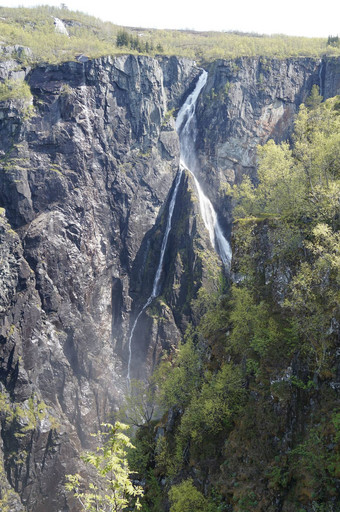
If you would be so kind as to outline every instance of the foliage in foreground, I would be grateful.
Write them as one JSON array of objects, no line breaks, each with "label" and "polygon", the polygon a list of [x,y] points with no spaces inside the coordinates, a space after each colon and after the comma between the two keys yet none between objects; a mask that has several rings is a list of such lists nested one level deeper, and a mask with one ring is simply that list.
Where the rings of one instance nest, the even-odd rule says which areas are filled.
[{"label": "foliage in foreground", "polygon": [[142,488],[133,484],[131,480],[132,473],[129,468],[127,458],[127,451],[134,448],[129,439],[122,431],[126,430],[128,426],[118,422],[114,424],[101,424],[105,431],[101,431],[93,435],[101,441],[96,452],[87,452],[81,459],[95,470],[93,482],[88,485],[88,489],[84,490],[82,479],[79,474],[71,475],[67,475],[66,490],[73,493],[80,503],[83,509],[88,512],[120,512],[124,510],[137,510],[141,507],[139,499],[143,494]]}]

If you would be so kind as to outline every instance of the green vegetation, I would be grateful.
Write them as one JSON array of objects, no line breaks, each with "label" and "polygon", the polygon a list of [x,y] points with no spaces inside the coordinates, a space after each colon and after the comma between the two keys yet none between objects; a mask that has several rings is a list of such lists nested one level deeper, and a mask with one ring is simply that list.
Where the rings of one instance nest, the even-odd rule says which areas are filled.
[{"label": "green vegetation", "polygon": [[3,101],[15,99],[30,101],[32,98],[32,96],[29,85],[24,81],[18,80],[6,80],[0,84],[0,101]]},{"label": "green vegetation", "polygon": [[[4,428],[13,430],[16,438],[24,438],[29,439],[32,434],[39,426],[43,421],[50,426],[51,431],[59,428],[59,422],[51,413],[50,409],[43,400],[39,400],[35,393],[31,397],[20,404],[12,401],[8,393],[2,391],[0,394],[0,417]],[[11,325],[7,336],[11,336],[15,331],[15,326]]]},{"label": "green vegetation", "polygon": [[338,55],[339,48],[332,46],[327,46],[325,39],[315,38],[292,37],[281,35],[267,36],[263,36],[256,34],[245,34],[229,32],[222,33],[218,32],[196,32],[161,30],[159,31],[146,31],[146,33],[152,35],[155,44],[161,44],[165,54],[174,54],[196,59],[199,63],[210,62],[219,58],[230,59],[245,56],[262,56],[279,58],[307,56],[314,57],[324,55]]},{"label": "green vegetation", "polygon": [[[8,481],[12,484],[10,477],[7,482],[3,467],[4,464],[7,476],[12,475],[16,472],[24,471],[29,461],[29,454],[33,437],[41,430],[42,422],[45,429],[48,424],[51,438],[52,439],[55,430],[59,428],[59,424],[43,400],[39,400],[35,393],[28,399],[22,402],[14,402],[9,393],[4,388],[0,389],[0,416],[3,439],[10,431],[12,439],[10,444],[5,442],[3,450],[4,452],[3,460],[1,451],[0,460],[0,509],[5,512],[9,512],[15,502],[19,502],[19,498],[16,494],[10,487]],[[14,332],[14,326],[10,326],[7,336],[11,336]]]},{"label": "green vegetation", "polygon": [[[259,150],[259,186],[255,188],[247,178],[235,192],[235,196],[239,204],[235,209],[236,214],[249,219],[268,215],[268,221],[275,216],[277,220],[271,222],[276,226],[271,235],[274,252],[273,256],[282,263],[294,264],[294,271],[283,306],[286,315],[292,319],[299,334],[300,350],[303,349],[315,363],[314,369],[318,375],[327,364],[327,359],[332,338],[331,331],[332,321],[339,315],[340,250],[339,223],[340,171],[339,160],[340,136],[340,121],[339,110],[340,102],[338,97],[321,104],[314,88],[308,102],[309,108],[302,106],[295,125],[294,146],[291,150],[287,144],[276,145],[271,141]],[[252,225],[248,223],[239,228],[238,238],[248,239],[248,244],[252,245]],[[251,277],[248,273],[245,290],[254,289],[254,273]]]},{"label": "green vegetation", "polygon": [[169,512],[208,512],[210,508],[207,500],[201,492],[193,485],[193,481],[190,479],[182,482],[181,484],[173,486],[169,494],[170,501],[172,505]]},{"label": "green vegetation", "polygon": [[140,53],[154,53],[155,50],[160,53],[163,53],[163,48],[159,43],[155,49],[152,38],[150,42],[147,38],[145,42],[140,36],[129,33],[126,29],[122,29],[117,32],[116,45],[119,47],[137,51]]},{"label": "green vegetation", "polygon": [[192,305],[195,317],[200,319],[198,325],[189,327],[186,337],[178,349],[163,360],[154,376],[157,402],[164,415],[160,421],[151,421],[138,430],[136,436],[137,455],[131,460],[134,470],[147,479],[141,509],[146,512],[164,509],[167,501],[171,512],[185,512],[190,510],[250,512],[266,510],[275,512],[277,500],[285,504],[285,510],[338,511],[340,504],[338,498],[340,435],[340,411],[335,386],[337,367],[335,358],[340,317],[340,154],[340,96],[323,102],[315,86],[296,119],[292,145],[269,142],[259,149],[258,183],[256,187],[247,176],[232,192],[236,216],[234,230],[235,241],[234,272],[240,278],[227,289],[212,294],[201,290]]},{"label": "green vegetation", "polygon": [[162,126],[165,126],[170,120],[170,119],[174,118],[175,108],[173,108],[169,110],[165,113],[162,123]]},{"label": "green vegetation", "polygon": [[114,425],[110,424],[101,424],[105,431],[101,431],[93,436],[99,438],[100,442],[96,452],[88,452],[81,458],[85,463],[91,466],[95,469],[94,481],[88,485],[88,490],[84,490],[84,486],[80,475],[67,475],[66,490],[73,493],[80,503],[83,509],[88,512],[120,512],[124,510],[139,510],[141,506],[139,500],[143,493],[141,487],[132,484],[130,479],[131,473],[127,460],[127,451],[134,448],[129,439],[123,432],[129,427],[117,421]]},{"label": "green vegetation", "polygon": [[[340,411],[334,383],[337,374],[336,351],[340,318],[340,97],[323,102],[316,85],[297,116],[292,144],[270,142],[258,148],[259,166],[256,187],[248,176],[230,192],[234,204],[235,282],[228,287],[224,283],[214,256],[196,249],[218,291],[190,288],[187,295],[195,298],[187,309],[196,320],[177,349],[164,357],[150,384],[133,382],[121,415],[137,429],[133,443],[122,432],[127,427],[119,423],[102,425],[105,430],[96,434],[101,443],[96,452],[89,452],[81,458],[93,471],[94,477],[88,488],[79,474],[68,476],[67,488],[87,511],[116,511],[141,509],[145,512],[158,512],[169,506],[171,512],[274,511],[273,504],[277,498],[287,504],[286,510],[336,511],[339,477]],[[261,55],[271,57],[339,55],[338,38],[316,39],[229,34],[124,29],[66,9],[40,7],[35,9],[0,9],[2,38],[6,43],[27,46],[34,52],[14,56],[24,64],[27,60],[56,62],[75,59],[78,52],[93,57],[124,52],[150,54],[161,52],[192,57],[202,63],[216,58]],[[0,394],[1,419],[4,428],[14,428],[16,440],[29,438],[42,420],[47,418],[55,427],[44,403],[33,397],[20,405],[13,405],[8,395]],[[5,81],[0,86],[0,100],[32,98],[26,82]],[[53,15],[67,23],[70,37],[54,32]],[[211,90],[211,99],[225,100],[231,86],[228,82],[221,91]],[[27,454],[13,452],[6,460],[13,464],[24,465]],[[144,492],[130,480],[134,471],[144,483]],[[4,159],[6,171],[18,161],[9,153]],[[178,262],[184,269],[188,265],[185,254],[178,254]],[[5,510],[7,497],[0,495],[0,503]],[[149,153],[140,153],[139,158],[151,158]],[[60,94],[70,94],[66,85]],[[156,319],[159,314],[158,305],[153,312]],[[61,173],[55,165],[50,171]],[[8,336],[15,335],[10,326]]]},{"label": "green vegetation", "polygon": [[3,459],[1,451],[0,452],[0,508],[1,512],[10,512],[14,509],[12,507],[14,502],[17,501],[19,504],[19,497],[14,490],[10,487],[6,478],[6,474],[4,466]]},{"label": "green vegetation", "polygon": [[[263,56],[280,58],[304,56],[317,57],[324,55],[339,55],[340,51],[337,37],[330,36],[328,40],[320,38],[291,37],[282,35],[267,36],[229,32],[203,32],[130,28],[124,28],[78,12],[73,12],[65,8],[42,6],[34,8],[0,8],[0,19],[1,39],[7,45],[19,45],[30,48],[32,53],[21,50],[13,55],[20,61],[25,62],[29,61],[38,62],[46,61],[54,63],[70,60],[75,60],[77,55],[84,54],[92,59],[104,55],[113,55],[122,53],[178,55],[195,59],[200,64],[220,58],[228,59],[244,56]],[[61,19],[66,26],[69,36],[56,32],[53,17]]]},{"label": "green vegetation", "polygon": [[[13,56],[24,62],[46,62],[56,63],[75,59],[78,54],[85,54],[92,58],[117,53],[116,38],[118,27],[110,23],[105,23],[95,18],[80,13],[48,6],[40,6],[35,8],[0,8],[0,23],[1,39],[8,45],[20,45],[29,48],[33,55],[29,52]],[[54,22],[54,17],[60,18],[66,24],[70,37],[55,31]],[[5,54],[2,58],[7,58]]]},{"label": "green vegetation", "polygon": [[[3,392],[0,392],[0,402],[1,420],[7,427],[12,426],[16,431],[15,435],[17,438],[26,436],[26,434],[35,430],[40,422],[46,419],[51,423],[51,428],[57,428],[57,423],[54,418],[50,415],[47,407],[44,401],[39,401],[36,395],[34,395],[20,405],[17,403],[13,403],[7,393]],[[11,325],[8,335],[9,336],[13,334],[15,328]]]},{"label": "green vegetation", "polygon": [[330,46],[336,47],[340,47],[340,40],[338,36],[329,36],[327,41],[327,45]]}]

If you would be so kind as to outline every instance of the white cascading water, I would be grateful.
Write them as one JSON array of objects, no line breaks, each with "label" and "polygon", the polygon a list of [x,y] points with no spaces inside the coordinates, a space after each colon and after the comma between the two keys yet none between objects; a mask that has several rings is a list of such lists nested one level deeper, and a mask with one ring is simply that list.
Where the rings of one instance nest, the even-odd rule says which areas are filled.
[{"label": "white cascading water", "polygon": [[161,249],[160,253],[160,257],[157,269],[154,280],[152,292],[150,296],[137,316],[132,327],[128,343],[128,348],[129,352],[128,359],[128,364],[127,381],[130,386],[130,375],[132,355],[132,341],[135,330],[139,319],[144,311],[159,294],[160,292],[160,280],[162,272],[165,253],[170,232],[171,231],[172,219],[178,191],[182,175],[182,170],[180,170],[177,175],[174,188],[171,199],[169,207],[167,222],[165,232],[162,241]]},{"label": "white cascading water", "polygon": [[69,36],[69,34],[65,25],[59,18],[54,17],[55,31],[62,34]]},{"label": "white cascading water", "polygon": [[176,129],[180,137],[181,169],[176,178],[175,185],[169,207],[166,229],[163,237],[159,262],[155,276],[152,292],[150,296],[137,316],[131,329],[128,344],[128,365],[127,380],[129,386],[131,379],[132,341],[140,317],[145,310],[160,293],[160,280],[162,272],[165,253],[172,222],[172,218],[178,190],[182,175],[182,170],[187,169],[193,176],[197,190],[199,199],[202,218],[210,236],[211,243],[219,255],[223,263],[226,267],[230,267],[231,257],[231,249],[229,244],[223,234],[217,218],[216,213],[209,199],[203,192],[201,187],[195,174],[198,168],[198,162],[195,150],[195,144],[197,132],[195,111],[198,97],[207,80],[207,72],[203,70],[194,90],[189,96],[179,111],[176,122]]},{"label": "white cascading water", "polygon": [[320,59],[319,74],[319,95],[322,96],[322,88],[323,90],[322,83],[322,77],[323,65],[323,61],[324,60]]},{"label": "white cascading water", "polygon": [[181,166],[189,171],[192,175],[197,189],[201,213],[204,223],[209,233],[211,243],[219,255],[224,265],[229,268],[231,261],[232,254],[230,245],[224,236],[215,211],[210,200],[204,193],[197,178],[196,174],[198,170],[198,160],[196,155],[195,146],[197,131],[196,118],[195,114],[197,101],[199,95],[206,83],[208,74],[204,69],[201,74],[194,90],[189,96],[179,111],[176,122],[176,129],[179,135],[180,142],[181,162]]}]

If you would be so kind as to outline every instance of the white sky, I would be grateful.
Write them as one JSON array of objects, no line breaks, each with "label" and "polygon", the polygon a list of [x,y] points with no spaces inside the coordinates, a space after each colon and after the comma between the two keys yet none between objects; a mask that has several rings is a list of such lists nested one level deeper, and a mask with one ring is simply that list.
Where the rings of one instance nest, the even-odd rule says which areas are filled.
[{"label": "white sky", "polygon": [[[78,10],[97,17],[105,21],[111,21],[119,25],[152,28],[192,29],[208,31],[213,30],[221,31],[238,30],[244,32],[254,32],[266,34],[282,34],[313,37],[326,37],[330,35],[340,35],[340,0],[226,0],[119,0],[115,3],[110,0],[63,0],[70,10]],[[9,7],[41,5],[52,5],[59,6],[61,2],[53,0],[0,0],[0,5]]]}]

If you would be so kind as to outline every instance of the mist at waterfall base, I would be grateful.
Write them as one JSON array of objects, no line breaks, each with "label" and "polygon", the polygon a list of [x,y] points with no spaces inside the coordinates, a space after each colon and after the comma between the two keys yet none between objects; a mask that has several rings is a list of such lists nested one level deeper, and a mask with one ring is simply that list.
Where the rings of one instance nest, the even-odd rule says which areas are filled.
[{"label": "mist at waterfall base", "polygon": [[225,267],[229,269],[231,261],[232,254],[230,245],[224,235],[213,206],[210,200],[204,193],[198,180],[199,162],[197,157],[196,148],[197,129],[196,110],[197,101],[200,93],[207,82],[208,74],[204,69],[201,74],[194,90],[188,97],[178,114],[176,122],[176,129],[179,135],[180,143],[181,166],[189,171],[193,177],[197,191],[202,218],[209,235],[212,246],[216,251],[220,257]]}]

